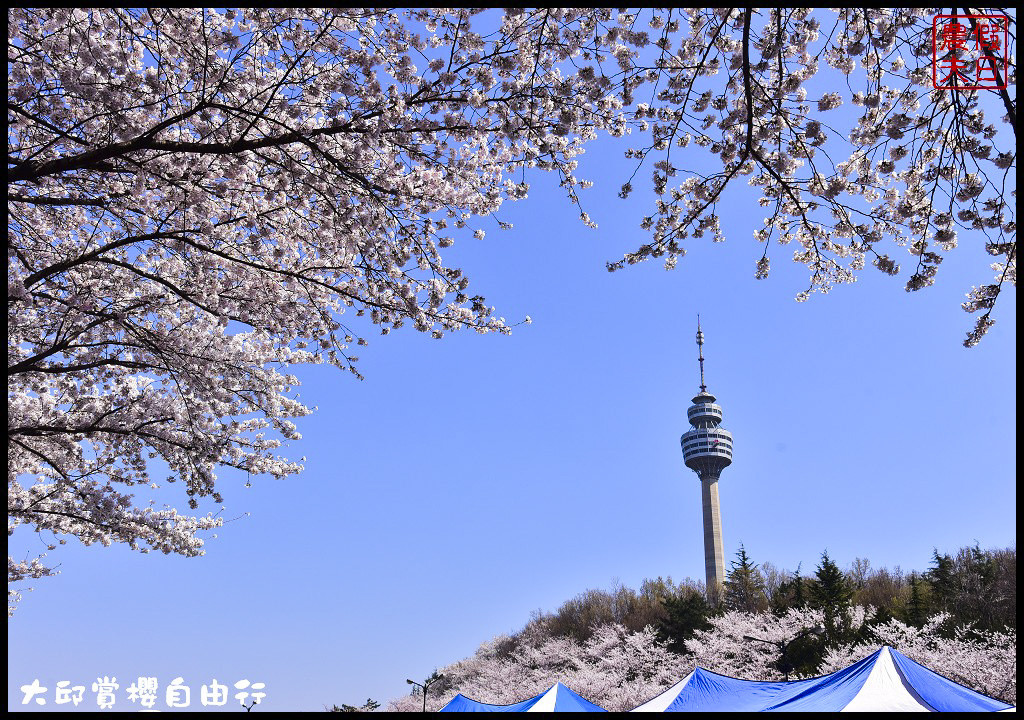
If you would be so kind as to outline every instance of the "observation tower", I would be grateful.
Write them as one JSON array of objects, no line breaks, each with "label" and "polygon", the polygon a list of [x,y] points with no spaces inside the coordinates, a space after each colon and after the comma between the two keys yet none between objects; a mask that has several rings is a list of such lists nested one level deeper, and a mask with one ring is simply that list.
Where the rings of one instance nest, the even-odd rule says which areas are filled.
[{"label": "observation tower", "polygon": [[725,579],[725,568],[718,486],[718,481],[722,470],[732,463],[732,434],[719,426],[722,420],[722,408],[715,403],[716,397],[707,392],[704,377],[704,361],[702,350],[704,339],[698,318],[697,339],[701,377],[700,392],[692,400],[693,404],[687,409],[687,417],[692,428],[682,435],[681,444],[685,464],[699,475],[702,491],[703,522],[707,594],[710,599],[717,595]]}]

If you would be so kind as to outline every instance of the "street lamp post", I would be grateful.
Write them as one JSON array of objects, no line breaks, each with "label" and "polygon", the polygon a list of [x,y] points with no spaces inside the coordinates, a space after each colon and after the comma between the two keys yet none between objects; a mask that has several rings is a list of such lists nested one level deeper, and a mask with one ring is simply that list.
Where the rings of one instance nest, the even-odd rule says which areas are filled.
[{"label": "street lamp post", "polygon": [[423,695],[423,712],[426,713],[426,701],[428,688],[436,682],[444,678],[444,674],[433,674],[422,683],[418,683],[410,679],[406,680],[407,684],[414,685],[421,688]]},{"label": "street lamp post", "polygon": [[789,682],[789,674],[790,666],[787,660],[787,649],[793,642],[809,634],[821,634],[825,629],[819,626],[805,629],[792,638],[787,641],[773,641],[751,636],[744,635],[743,639],[761,642],[775,646],[781,649],[781,668],[784,674],[785,681]]}]

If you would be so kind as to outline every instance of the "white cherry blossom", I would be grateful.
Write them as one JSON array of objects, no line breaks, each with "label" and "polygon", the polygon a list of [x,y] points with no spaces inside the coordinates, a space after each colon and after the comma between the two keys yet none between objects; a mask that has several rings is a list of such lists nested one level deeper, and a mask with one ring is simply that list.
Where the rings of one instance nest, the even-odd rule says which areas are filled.
[{"label": "white cherry blossom", "polygon": [[[299,472],[303,464],[276,454],[282,441],[300,437],[292,420],[311,412],[296,396],[290,364],[329,363],[358,374],[353,348],[372,323],[383,333],[406,324],[437,337],[458,329],[507,333],[510,327],[471,287],[462,269],[444,264],[440,252],[498,211],[504,200],[526,197],[522,171],[535,167],[558,172],[569,200],[576,203],[575,158],[596,130],[622,119],[597,82],[564,75],[558,64],[581,51],[575,29],[593,15],[573,10],[509,10],[486,38],[473,31],[474,10],[257,9],[253,10],[11,8],[9,18],[8,188],[9,300],[8,418],[9,532],[23,525],[57,536],[190,556],[202,553],[203,535],[223,522],[213,514],[195,516],[137,505],[134,495],[155,482],[152,460],[167,465],[166,482],[180,483],[193,511],[205,496],[219,503],[218,467],[279,478]],[[9,582],[45,575],[32,563],[9,561]]]}]

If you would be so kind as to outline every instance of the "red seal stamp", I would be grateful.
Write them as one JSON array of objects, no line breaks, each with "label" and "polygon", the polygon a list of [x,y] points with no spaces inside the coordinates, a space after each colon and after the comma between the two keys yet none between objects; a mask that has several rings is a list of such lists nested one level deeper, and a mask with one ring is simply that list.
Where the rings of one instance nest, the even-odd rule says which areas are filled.
[{"label": "red seal stamp", "polygon": [[940,89],[971,90],[1003,89],[1007,88],[1007,49],[1009,18],[1003,15],[987,14],[947,14],[933,17],[932,40],[932,70],[933,88]]}]

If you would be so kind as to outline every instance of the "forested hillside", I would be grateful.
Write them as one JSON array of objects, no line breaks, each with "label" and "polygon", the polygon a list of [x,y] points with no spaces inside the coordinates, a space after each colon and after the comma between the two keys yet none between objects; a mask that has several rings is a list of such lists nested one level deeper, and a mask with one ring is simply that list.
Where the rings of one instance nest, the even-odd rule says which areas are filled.
[{"label": "forested hillside", "polygon": [[[953,555],[934,552],[929,567],[921,572],[872,567],[868,559],[858,558],[843,572],[825,552],[813,573],[782,570],[767,562],[758,565],[741,545],[720,598],[708,603],[703,584],[689,579],[676,584],[670,579],[645,580],[638,590],[620,586],[607,590],[587,590],[550,613],[538,613],[517,633],[484,642],[473,656],[441,669],[427,696],[427,709],[438,710],[457,693],[488,703],[505,704],[532,697],[559,680],[608,710],[628,710],[658,694],[696,666],[735,677],[768,680],[814,676],[844,667],[886,644],[947,677],[993,697],[1016,704],[1016,645],[1015,548],[986,550],[966,546]],[[390,702],[390,710],[411,711],[422,709],[422,692],[417,687],[412,694]]]}]

